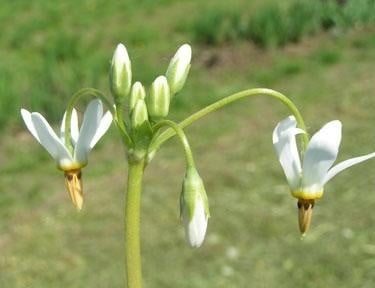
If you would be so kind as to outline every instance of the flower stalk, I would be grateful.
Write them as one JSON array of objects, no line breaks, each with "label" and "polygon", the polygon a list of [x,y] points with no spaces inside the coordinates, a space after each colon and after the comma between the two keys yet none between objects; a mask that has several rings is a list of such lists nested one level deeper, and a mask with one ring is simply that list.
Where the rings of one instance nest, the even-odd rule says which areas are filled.
[{"label": "flower stalk", "polygon": [[[221,99],[214,103],[209,105],[188,117],[182,121],[178,124],[180,128],[184,128],[192,124],[198,120],[211,113],[225,107],[225,106],[243,98],[249,97],[260,96],[265,96],[273,98],[282,102],[290,111],[295,117],[299,128],[306,130],[305,123],[301,114],[298,109],[292,101],[287,97],[281,93],[274,90],[269,89],[265,88],[257,88],[253,89],[244,90]],[[150,158],[152,158],[155,153],[160,146],[166,141],[177,133],[172,129],[168,129],[162,133],[151,143],[149,151]],[[302,151],[306,149],[309,139],[308,133],[302,135],[301,141],[301,145]],[[148,159],[149,162],[152,159]]]},{"label": "flower stalk", "polygon": [[187,167],[194,167],[195,165],[192,152],[189,144],[185,134],[182,129],[182,128],[179,127],[179,125],[172,121],[168,120],[164,120],[159,122],[153,127],[153,131],[154,135],[158,135],[157,133],[161,128],[165,126],[169,127],[174,130],[180,141],[184,149],[185,159],[186,157],[186,163]]}]

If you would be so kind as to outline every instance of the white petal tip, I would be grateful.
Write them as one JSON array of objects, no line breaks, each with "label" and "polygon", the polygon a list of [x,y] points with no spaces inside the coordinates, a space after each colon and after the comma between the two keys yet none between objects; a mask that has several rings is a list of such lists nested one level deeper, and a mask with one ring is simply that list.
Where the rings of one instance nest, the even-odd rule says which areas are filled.
[{"label": "white petal tip", "polygon": [[[197,207],[196,212],[192,219],[189,221],[184,221],[185,227],[186,239],[190,247],[194,248],[198,248],[203,244],[205,237],[207,229],[208,220],[208,216],[205,214],[203,206],[201,207]],[[200,206],[202,205],[197,205]]]},{"label": "white petal tip", "polygon": [[118,44],[115,50],[114,55],[114,60],[124,62],[129,62],[129,56],[126,47],[121,43],[119,44]]},{"label": "white petal tip", "polygon": [[27,124],[27,122],[31,121],[31,113],[27,110],[22,108],[21,110],[20,108],[20,112],[23,119],[26,124]]},{"label": "white petal tip", "polygon": [[190,45],[188,44],[183,44],[178,50],[176,54],[177,57],[180,58],[184,59],[186,62],[190,62],[191,60],[192,50]]}]

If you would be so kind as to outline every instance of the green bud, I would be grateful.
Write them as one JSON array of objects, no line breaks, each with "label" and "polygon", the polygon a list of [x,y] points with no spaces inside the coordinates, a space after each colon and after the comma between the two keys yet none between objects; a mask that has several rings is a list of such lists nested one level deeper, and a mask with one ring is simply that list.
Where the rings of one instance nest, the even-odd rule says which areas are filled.
[{"label": "green bud", "polygon": [[169,112],[170,96],[170,91],[169,86],[167,80],[165,76],[158,76],[154,81],[151,86],[150,94],[147,98],[147,105],[148,111],[150,116],[156,118],[166,117]]},{"label": "green bud", "polygon": [[111,65],[110,70],[110,85],[111,91],[115,100],[115,102],[119,103],[123,103],[124,99],[129,93],[131,85],[131,80],[132,76],[131,69],[131,63],[126,49],[124,45],[120,43],[116,48],[113,56]]},{"label": "green bud", "polygon": [[144,100],[146,95],[143,85],[139,82],[138,81],[134,83],[132,87],[130,96],[129,101],[129,108],[131,112],[133,110],[138,99]]},{"label": "green bud", "polygon": [[146,104],[144,100],[142,99],[138,99],[131,114],[131,123],[132,127],[136,129],[140,127],[147,121],[148,121],[148,114]]},{"label": "green bud", "polygon": [[183,87],[185,83],[188,73],[190,69],[191,55],[192,54],[190,45],[184,43],[178,50],[174,56],[171,60],[167,70],[166,75],[170,87],[171,95],[173,95],[180,91]]},{"label": "green bud", "polygon": [[183,184],[180,202],[181,214],[184,223],[186,240],[191,247],[198,247],[202,245],[205,237],[209,215],[208,201],[203,182],[197,171],[194,167],[188,167],[186,173]]}]

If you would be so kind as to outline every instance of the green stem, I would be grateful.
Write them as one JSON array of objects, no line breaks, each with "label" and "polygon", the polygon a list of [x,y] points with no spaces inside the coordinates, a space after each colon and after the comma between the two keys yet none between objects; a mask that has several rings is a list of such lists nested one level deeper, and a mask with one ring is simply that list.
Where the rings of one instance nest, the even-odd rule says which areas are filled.
[{"label": "green stem", "polygon": [[141,259],[140,246],[140,208],[143,173],[144,171],[144,160],[136,161],[129,160],[127,191],[125,205],[125,257],[126,261],[127,283],[127,288],[141,288],[142,286]]},{"label": "green stem", "polygon": [[165,126],[167,126],[174,130],[177,135],[179,138],[182,145],[184,149],[186,160],[187,166],[190,167],[195,167],[192,151],[186,136],[184,132],[175,122],[168,120],[163,120],[159,122],[153,127],[153,134],[156,134],[159,129]]},{"label": "green stem", "polygon": [[[256,88],[242,91],[223,98],[193,114],[178,124],[179,128],[184,128],[210,113],[220,109],[231,103],[243,98],[253,96],[261,96],[259,95],[268,96],[274,98],[282,102],[291,112],[295,117],[298,124],[298,127],[306,131],[304,121],[298,109],[290,99],[284,95],[276,91],[270,89],[264,88]],[[160,145],[169,139],[177,133],[172,129],[168,129],[162,133],[151,143],[149,151],[152,156],[156,150],[160,147]],[[309,139],[308,133],[302,134],[301,142],[302,150],[306,149]]]}]

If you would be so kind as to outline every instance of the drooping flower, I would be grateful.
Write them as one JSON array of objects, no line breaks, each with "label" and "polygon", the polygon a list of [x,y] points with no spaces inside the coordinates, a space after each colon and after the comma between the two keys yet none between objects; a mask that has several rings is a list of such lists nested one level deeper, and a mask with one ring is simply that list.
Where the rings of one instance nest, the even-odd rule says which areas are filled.
[{"label": "drooping flower", "polygon": [[299,217],[299,221],[300,229],[303,234],[307,231],[310,224],[312,211],[316,199],[322,198],[324,190],[324,185],[331,179],[340,172],[354,165],[375,157],[375,152],[362,156],[349,159],[334,166],[333,165],[337,157],[341,140],[341,132],[342,126],[340,121],[336,120],[327,123],[316,133],[313,136],[309,142],[301,163],[296,141],[295,135],[306,132],[301,129],[297,128],[297,122],[293,116],[290,116],[278,123],[273,133],[273,142],[275,149],[291,190],[292,195],[298,199]]},{"label": "drooping flower", "polygon": [[196,169],[188,166],[183,184],[180,201],[181,215],[185,230],[186,239],[190,246],[194,248],[197,248],[201,246],[205,237],[209,215],[208,201],[203,182]]},{"label": "drooping flower", "polygon": [[[35,138],[47,151],[55,160],[59,169],[64,170],[66,185],[70,196],[73,203],[78,209],[82,209],[83,199],[82,183],[81,174],[81,169],[88,164],[88,155],[91,150],[108,129],[112,121],[112,114],[108,111],[103,115],[103,107],[102,103],[98,98],[89,103],[84,114],[80,131],[78,127],[78,117],[75,108],[72,112],[71,123],[71,139],[69,144],[65,142],[65,114],[60,129],[59,137],[40,113],[36,112],[31,113],[25,109],[21,109],[21,115],[29,131]],[[73,149],[68,148],[70,143]]]}]

